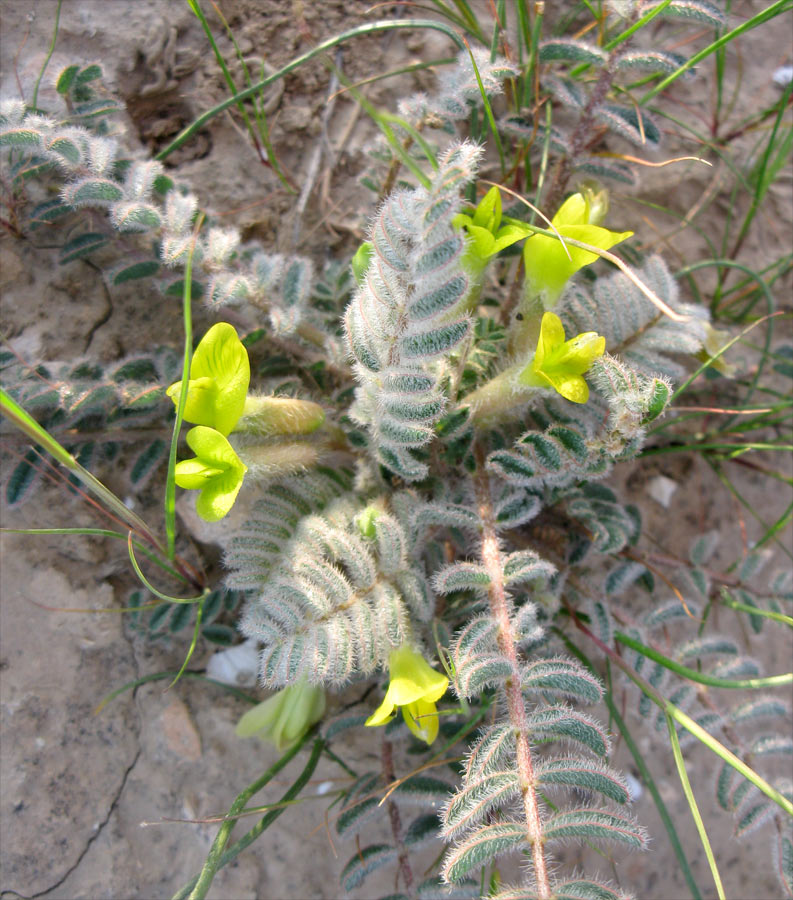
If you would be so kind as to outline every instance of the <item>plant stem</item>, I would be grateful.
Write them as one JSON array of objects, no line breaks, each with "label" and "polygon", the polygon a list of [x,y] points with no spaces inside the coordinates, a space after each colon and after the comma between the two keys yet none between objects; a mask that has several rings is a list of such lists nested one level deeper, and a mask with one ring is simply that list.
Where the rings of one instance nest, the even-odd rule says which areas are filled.
[{"label": "plant stem", "polygon": [[[410,863],[408,851],[404,843],[401,819],[398,806],[389,798],[386,804],[392,833],[397,850],[399,870],[402,876],[408,897],[412,898],[414,894],[414,877]],[[392,784],[395,780],[395,776],[393,760],[393,746],[383,735],[382,746],[382,767],[385,784]]]},{"label": "plant stem", "polygon": [[491,613],[499,626],[498,640],[500,651],[510,661],[514,674],[506,681],[504,686],[510,722],[515,731],[517,764],[525,818],[532,850],[537,896],[540,900],[548,900],[552,896],[543,844],[543,830],[529,739],[525,705],[519,675],[519,664],[516,640],[510,616],[509,603],[504,585],[503,568],[495,524],[495,514],[492,503],[489,479],[485,469],[485,454],[479,443],[475,449],[477,469],[474,478],[477,506],[482,528],[482,560],[490,578],[488,593]]},{"label": "plant stem", "polygon": [[560,158],[556,168],[546,204],[549,211],[555,211],[558,207],[579,156],[584,149],[592,131],[595,112],[606,98],[616,73],[616,65],[619,59],[626,51],[629,41],[626,40],[612,50],[590,95],[588,102],[582,111],[577,124],[570,138],[570,154]]},{"label": "plant stem", "polygon": [[256,781],[238,795],[229,812],[229,817],[223,822],[201,873],[174,895],[174,900],[203,900],[217,871],[233,859],[265,830],[287,808],[282,805],[293,799],[306,784],[314,770],[324,747],[324,741],[319,738],[315,739],[311,755],[304,769],[282,798],[279,807],[271,810],[248,832],[224,853],[224,849],[236,820],[235,816],[246,807],[247,801],[278,773],[300,750],[310,737],[316,733],[314,729],[305,735],[295,746],[288,751]]}]

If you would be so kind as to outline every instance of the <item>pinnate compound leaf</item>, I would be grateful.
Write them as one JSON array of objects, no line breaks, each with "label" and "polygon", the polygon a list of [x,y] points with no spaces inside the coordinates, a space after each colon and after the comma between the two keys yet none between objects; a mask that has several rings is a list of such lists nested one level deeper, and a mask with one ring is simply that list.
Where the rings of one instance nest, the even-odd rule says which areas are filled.
[{"label": "pinnate compound leaf", "polygon": [[523,455],[510,450],[493,451],[488,457],[486,464],[487,468],[494,472],[500,477],[513,484],[524,486],[528,486],[534,483],[536,471],[529,460]]},{"label": "pinnate compound leaf", "polygon": [[156,469],[165,456],[166,444],[163,439],[158,438],[141,451],[135,460],[130,471],[130,480],[133,485],[140,486]]},{"label": "pinnate compound leaf", "polygon": [[793,896],[793,832],[783,827],[778,832],[774,850],[775,873],[781,885],[786,892],[788,896]]},{"label": "pinnate compound leaf", "polygon": [[67,95],[72,84],[79,70],[79,66],[74,64],[65,68],[59,75],[56,81],[56,91],[63,96]]},{"label": "pinnate compound leaf", "polygon": [[367,773],[356,781],[348,793],[344,808],[337,818],[336,825],[337,832],[341,835],[351,831],[369,818],[376,810],[381,798],[377,788],[380,779],[376,773]]},{"label": "pinnate compound leaf", "polygon": [[143,260],[124,267],[118,270],[113,277],[113,284],[116,285],[129,281],[149,277],[157,273],[159,269],[159,262],[153,258],[149,260]]},{"label": "pinnate compound leaf", "polygon": [[542,499],[536,494],[523,488],[515,488],[500,497],[495,507],[497,527],[501,529],[511,529],[523,524],[538,515],[542,507]]},{"label": "pinnate compound leaf", "polygon": [[439,830],[439,822],[437,814],[433,812],[422,815],[413,820],[405,831],[403,839],[406,847],[417,847],[437,839]]},{"label": "pinnate compound leaf", "polygon": [[457,667],[455,683],[456,688],[461,696],[471,698],[478,696],[485,688],[495,686],[502,683],[514,674],[514,670],[510,661],[501,655],[493,653],[474,656],[464,664]]},{"label": "pinnate compound leaf", "polygon": [[62,191],[63,200],[73,206],[108,206],[120,200],[123,196],[123,191],[119,185],[108,179],[93,178],[67,185]]},{"label": "pinnate compound leaf", "polygon": [[229,647],[233,645],[238,636],[238,632],[230,626],[215,623],[211,623],[201,628],[201,633],[204,638],[209,641],[220,646]]},{"label": "pinnate compound leaf", "polygon": [[734,835],[739,838],[743,837],[762,826],[772,818],[777,808],[775,804],[770,801],[763,799],[758,802],[752,803],[742,810],[740,815],[734,827]]},{"label": "pinnate compound leaf", "polygon": [[[675,71],[685,62],[685,58],[680,55],[666,51],[652,50],[628,51],[618,60],[618,69],[645,69],[649,71],[658,72],[667,74]],[[690,77],[694,74],[690,69],[683,75]]]},{"label": "pinnate compound leaf", "polygon": [[404,804],[433,807],[438,807],[446,801],[453,789],[449,783],[436,777],[427,775],[415,775],[400,784],[391,795],[394,799]]},{"label": "pinnate compound leaf", "polygon": [[38,471],[37,464],[40,458],[38,454],[34,449],[30,449],[13,470],[6,483],[6,500],[10,507],[21,504],[29,491],[37,479]]},{"label": "pinnate compound leaf", "polygon": [[406,335],[401,341],[401,350],[403,357],[407,360],[429,360],[442,355],[449,351],[463,339],[468,331],[468,321],[460,321],[454,323],[423,331]]},{"label": "pinnate compound leaf", "polygon": [[[707,0],[673,0],[659,14],[664,17],[689,19],[713,27],[719,27],[725,24],[725,15],[719,7]],[[659,5],[662,0],[654,0],[645,7],[650,9]]]},{"label": "pinnate compound leaf", "polygon": [[729,718],[733,724],[753,723],[758,720],[779,718],[786,721],[790,714],[790,706],[779,698],[771,696],[759,696],[751,699],[730,710]]},{"label": "pinnate compound leaf", "polygon": [[471,748],[465,767],[465,778],[467,783],[492,773],[506,768],[506,761],[511,758],[514,753],[515,737],[514,729],[507,725],[495,725],[484,731]]},{"label": "pinnate compound leaf", "polygon": [[596,110],[595,116],[615,132],[629,141],[641,147],[653,150],[659,146],[661,136],[658,127],[648,113],[637,108],[628,107],[610,103],[603,105]]},{"label": "pinnate compound leaf", "polygon": [[471,872],[490,862],[497,856],[511,849],[516,849],[528,841],[526,826],[515,822],[505,822],[484,827],[466,836],[465,840],[447,854],[443,866],[443,875],[448,882],[455,882],[464,878]]}]

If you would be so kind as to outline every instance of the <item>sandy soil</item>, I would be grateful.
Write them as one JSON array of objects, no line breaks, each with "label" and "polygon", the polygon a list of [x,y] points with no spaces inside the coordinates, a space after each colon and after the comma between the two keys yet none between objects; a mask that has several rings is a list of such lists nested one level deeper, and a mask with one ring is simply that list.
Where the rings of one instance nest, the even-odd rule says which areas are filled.
[{"label": "sandy soil", "polygon": [[[233,727],[245,704],[207,685],[185,680],[168,693],[158,681],[120,696],[98,716],[91,712],[108,690],[145,674],[179,667],[186,641],[148,643],[116,613],[78,614],[49,608],[94,609],[122,606],[132,585],[126,555],[116,547],[79,538],[2,536],[2,540],[0,826],[1,898],[169,897],[201,866],[217,826],[202,824],[162,824],[162,818],[193,819],[226,810],[233,796],[277,757],[274,748],[234,738]],[[302,218],[274,175],[259,163],[230,116],[219,118],[179,154],[179,174],[202,198],[267,246],[326,256],[349,248],[363,235],[369,194],[356,182],[370,128],[353,103],[341,96],[323,130],[329,78],[318,61],[287,78],[283,97],[273,94],[272,137],[280,156],[299,185],[305,182],[316,147],[327,139],[334,153],[323,157],[311,202]],[[177,0],[139,0],[135,3],[65,0],[51,74],[74,62],[103,61],[109,87],[127,103],[129,144],[159,148],[200,111],[225,96],[225,88],[197,21]],[[0,246],[3,328],[18,353],[29,361],[74,359],[87,353],[106,363],[156,343],[181,341],[181,313],[177,304],[150,303],[137,287],[109,291],[97,270],[82,262],[59,268],[54,250],[2,235]],[[276,827],[216,878],[210,897],[329,898],[339,897],[338,872],[356,848],[326,828],[324,791],[347,783],[344,771],[323,759],[303,803],[285,814]],[[622,496],[642,506],[649,549],[685,558],[692,536],[716,527],[723,536],[715,567],[730,565],[760,534],[702,460],[670,456],[627,467],[620,474]],[[622,217],[641,214],[640,237],[676,262],[710,255],[704,242],[691,230],[669,237],[675,224],[636,201],[666,202],[683,215],[701,202],[700,226],[718,234],[727,200],[716,188],[729,181],[727,171],[688,165],[643,174],[641,189],[612,197]],[[240,0],[220,4],[246,55],[280,66],[315,41],[359,23],[368,4],[341,0],[313,4],[280,0]],[[690,768],[730,898],[774,898],[780,893],[769,867],[766,831],[739,844],[731,842],[732,822],[710,803],[712,757],[697,748],[688,754]],[[5,0],[0,8],[0,95],[30,95],[50,41],[55,3]],[[652,852],[596,866],[648,900],[688,896],[647,792],[635,803],[635,813],[654,835]],[[340,58],[348,77],[355,79],[422,59],[451,55],[447,41],[438,35],[374,36],[361,39]],[[706,897],[715,895],[666,742],[638,729],[642,746],[677,823]],[[790,51],[779,26],[758,31],[741,56],[729,55],[744,79],[738,109],[772,102],[771,74]],[[774,188],[746,248],[758,269],[788,248],[791,229],[790,180],[783,176]],[[6,526],[97,525],[92,513],[45,482],[30,503],[2,516]],[[770,673],[784,671],[790,658],[791,640],[776,628],[774,640],[746,636],[734,617],[723,616],[719,629],[742,638]],[[790,498],[755,473],[738,469],[732,477],[770,522],[782,514]],[[675,93],[678,114],[699,122],[713,100],[705,72],[700,83]],[[370,86],[368,99],[383,104],[432,82],[421,73]],[[218,554],[188,514],[183,516],[187,539],[211,569]],[[649,485],[660,474],[678,485],[667,509],[649,496]],[[344,757],[354,768],[374,755],[367,741],[354,735]],[[394,889],[390,870],[357,893],[376,898]],[[135,499],[137,511],[155,522],[160,514],[155,491]],[[695,153],[696,147],[669,134],[665,155]],[[260,802],[272,801],[289,783],[294,763]],[[128,489],[122,473],[108,472],[107,483],[122,494]],[[214,649],[201,643],[192,667],[202,667]],[[40,94],[41,106],[59,107],[49,85]],[[790,275],[776,286],[780,301],[790,296]],[[367,824],[364,843],[376,841],[380,825]],[[198,333],[212,320],[199,309],[195,326]],[[743,2],[735,11],[739,19],[758,7]],[[624,746],[616,762],[632,767]]]}]

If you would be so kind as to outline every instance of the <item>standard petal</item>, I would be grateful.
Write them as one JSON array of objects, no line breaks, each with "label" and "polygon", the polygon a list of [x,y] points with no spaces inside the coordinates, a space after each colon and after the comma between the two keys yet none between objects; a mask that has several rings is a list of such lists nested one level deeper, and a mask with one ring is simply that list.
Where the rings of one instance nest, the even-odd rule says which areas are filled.
[{"label": "standard petal", "polygon": [[562,205],[553,217],[552,222],[554,226],[558,228],[562,226],[573,225],[585,225],[588,221],[588,204],[584,196],[580,193],[575,193],[568,198]]},{"label": "standard petal", "polygon": [[209,329],[196,349],[191,364],[191,380],[208,378],[215,382],[216,388],[212,422],[200,422],[209,425],[225,435],[231,432],[242,413],[250,379],[250,368],[247,350],[240,340],[235,329],[229,323],[218,323]]},{"label": "standard petal", "polygon": [[564,328],[560,318],[552,312],[545,312],[541,322],[541,329],[533,365],[534,371],[539,372],[544,369],[546,361],[558,347],[564,344],[565,339]]},{"label": "standard petal", "polygon": [[425,688],[412,677],[394,677],[392,673],[391,681],[389,685],[388,694],[395,706],[404,706],[414,702],[423,696]]},{"label": "standard petal", "polygon": [[[215,428],[215,404],[217,393],[217,386],[215,381],[207,377],[188,380],[188,391],[183,416],[185,421],[196,424]],[[176,382],[168,388],[167,393],[171,398],[178,409],[181,395],[181,382]]]}]

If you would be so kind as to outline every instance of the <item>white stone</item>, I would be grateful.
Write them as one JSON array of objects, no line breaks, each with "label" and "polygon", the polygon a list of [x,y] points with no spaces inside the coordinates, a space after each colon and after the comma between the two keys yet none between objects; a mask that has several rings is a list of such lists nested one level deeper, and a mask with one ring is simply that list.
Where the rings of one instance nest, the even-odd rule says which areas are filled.
[{"label": "white stone", "polygon": [[226,684],[243,687],[251,687],[257,683],[259,664],[259,654],[256,639],[250,639],[241,644],[215,652],[208,662],[206,673],[208,677]]},{"label": "white stone", "polygon": [[678,488],[678,484],[673,480],[665,476],[659,475],[649,481],[647,488],[648,494],[662,506],[667,509],[670,504],[672,496]]}]

